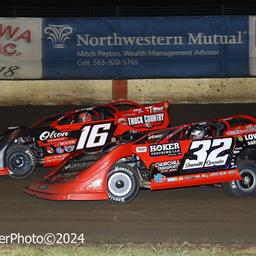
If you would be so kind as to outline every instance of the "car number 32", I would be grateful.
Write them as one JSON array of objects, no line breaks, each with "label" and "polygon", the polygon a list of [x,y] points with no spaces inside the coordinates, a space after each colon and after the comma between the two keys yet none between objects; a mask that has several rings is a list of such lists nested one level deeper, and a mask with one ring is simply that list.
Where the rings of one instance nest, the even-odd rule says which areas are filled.
[{"label": "car number 32", "polygon": [[195,169],[221,167],[226,165],[232,148],[232,138],[223,138],[219,139],[207,140],[194,141],[191,143],[190,148],[184,162],[182,170],[191,170]]}]

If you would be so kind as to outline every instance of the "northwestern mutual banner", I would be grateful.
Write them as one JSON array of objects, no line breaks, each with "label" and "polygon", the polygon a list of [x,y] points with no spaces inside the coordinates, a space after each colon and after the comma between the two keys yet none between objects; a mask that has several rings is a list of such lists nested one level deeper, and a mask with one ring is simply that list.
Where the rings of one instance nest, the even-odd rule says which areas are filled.
[{"label": "northwestern mutual banner", "polygon": [[249,76],[249,16],[207,16],[209,17],[172,17],[150,18],[133,18],[57,19],[43,19],[43,79],[84,79],[108,79],[150,78],[193,77],[218,77]]}]

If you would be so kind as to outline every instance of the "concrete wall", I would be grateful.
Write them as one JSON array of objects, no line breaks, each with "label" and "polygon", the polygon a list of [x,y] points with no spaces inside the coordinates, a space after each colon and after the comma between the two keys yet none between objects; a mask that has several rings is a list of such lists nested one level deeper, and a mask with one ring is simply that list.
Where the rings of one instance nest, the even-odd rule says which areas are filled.
[{"label": "concrete wall", "polygon": [[34,80],[11,81],[0,80],[0,106],[11,105],[56,105],[73,104],[77,105],[81,104],[109,102],[118,98],[126,98],[143,103],[155,102],[167,99],[174,103],[249,103],[256,102],[256,78],[231,78],[227,79],[157,79],[127,80],[70,80],[60,81],[52,80],[44,81],[40,80],[32,81]]}]

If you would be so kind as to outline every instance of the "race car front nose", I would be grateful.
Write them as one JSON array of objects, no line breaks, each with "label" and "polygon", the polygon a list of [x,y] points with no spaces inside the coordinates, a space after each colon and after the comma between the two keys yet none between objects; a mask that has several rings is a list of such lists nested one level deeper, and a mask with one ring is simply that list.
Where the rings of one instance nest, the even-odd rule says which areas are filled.
[{"label": "race car front nose", "polygon": [[72,190],[73,184],[68,183],[62,184],[64,183],[51,183],[43,181],[38,181],[27,187],[25,187],[24,192],[30,195],[35,196],[46,199],[57,200],[69,200],[68,196],[71,192]]},{"label": "race car front nose", "polygon": [[[106,191],[98,190],[94,187],[96,187],[96,182],[92,183],[90,189],[89,188],[85,191],[81,185],[83,184],[74,183],[76,182],[62,183],[51,183],[43,181],[38,181],[24,189],[24,192],[30,195],[49,200],[106,200],[108,199],[108,195]],[[73,188],[77,188],[74,191]]]}]

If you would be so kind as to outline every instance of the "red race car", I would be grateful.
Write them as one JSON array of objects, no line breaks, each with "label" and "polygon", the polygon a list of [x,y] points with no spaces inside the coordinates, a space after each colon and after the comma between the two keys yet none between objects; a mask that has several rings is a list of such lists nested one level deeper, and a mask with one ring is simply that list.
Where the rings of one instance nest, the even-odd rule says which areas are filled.
[{"label": "red race car", "polygon": [[212,121],[190,124],[149,133],[136,141],[109,147],[109,151],[103,151],[99,154],[86,154],[82,151],[74,153],[65,161],[41,180],[24,189],[26,193],[45,199],[56,200],[104,200],[109,199],[114,202],[126,203],[135,198],[139,191],[140,187],[156,190],[210,184],[221,184],[231,194],[238,197],[250,196],[256,194],[256,119],[249,116],[235,116],[230,118],[218,119]]},{"label": "red race car", "polygon": [[167,128],[170,122],[169,116],[170,104],[168,101],[148,106],[143,106],[128,100],[120,100],[113,103],[81,109],[58,115],[45,118],[29,128],[23,127],[18,127],[10,129],[0,136],[0,175],[9,175],[14,178],[24,178],[31,174],[37,166],[51,167],[60,164],[71,152],[82,149],[88,152],[93,152],[98,151],[110,143],[120,141],[132,141],[137,136],[152,130]]}]

